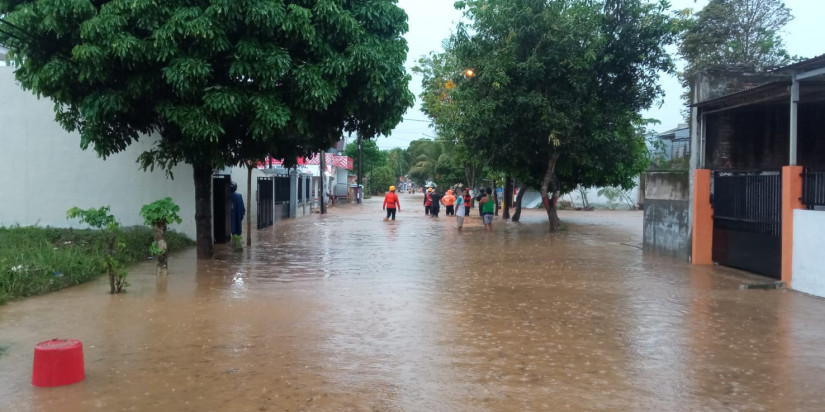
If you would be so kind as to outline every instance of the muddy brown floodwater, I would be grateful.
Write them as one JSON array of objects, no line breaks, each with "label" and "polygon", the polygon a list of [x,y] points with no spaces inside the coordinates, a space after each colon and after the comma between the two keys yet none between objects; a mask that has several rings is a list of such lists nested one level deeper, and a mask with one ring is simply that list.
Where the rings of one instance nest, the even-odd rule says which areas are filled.
[{"label": "muddy brown floodwater", "polygon": [[[9,348],[0,359],[0,411],[536,411],[543,410],[690,411],[703,410],[825,411],[825,328],[822,323],[825,301],[786,290],[739,290],[741,284],[765,280],[727,268],[700,266],[644,254],[641,249],[641,212],[561,212],[568,230],[553,235],[546,232],[546,217],[542,211],[526,211],[521,223],[494,222],[495,233],[485,234],[475,209],[463,233],[456,233],[453,217],[425,218],[420,196],[401,195],[402,211],[395,222],[382,222],[381,199],[332,208],[328,215],[314,214],[256,232],[253,247],[237,253],[219,246],[214,261],[196,262],[194,249],[171,256],[169,279],[156,279],[152,261],[131,268],[127,294],[108,295],[105,279],[62,291],[0,306],[0,345]],[[30,385],[34,344],[52,338],[71,338],[83,341],[87,376],[84,382],[57,388],[37,388]]]}]

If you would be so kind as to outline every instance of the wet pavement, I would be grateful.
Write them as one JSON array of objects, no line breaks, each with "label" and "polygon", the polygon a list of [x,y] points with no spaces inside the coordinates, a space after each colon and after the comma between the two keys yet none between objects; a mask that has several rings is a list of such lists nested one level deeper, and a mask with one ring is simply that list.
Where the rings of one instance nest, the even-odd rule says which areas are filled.
[{"label": "wet pavement", "polygon": [[[420,196],[401,195],[402,211],[394,222],[382,222],[381,199],[368,199],[364,205],[339,205],[323,216],[317,214],[287,221],[255,233],[253,247],[237,253],[219,246],[214,261],[196,262],[194,249],[171,256],[168,279],[156,279],[152,261],[130,269],[128,294],[108,295],[106,279],[62,291],[0,306],[0,345],[9,348],[0,358],[0,411],[391,411],[688,410],[825,411],[824,301],[788,290],[741,290],[739,285],[767,280],[723,267],[691,266],[683,262],[644,254],[641,249],[641,212],[561,212],[566,231],[549,235],[544,211],[526,211],[520,224],[495,220],[493,234],[485,234],[475,209],[461,234],[454,229],[454,217],[425,218]],[[34,344],[53,338],[77,338],[84,343],[86,380],[60,388],[37,388],[30,385]]]}]

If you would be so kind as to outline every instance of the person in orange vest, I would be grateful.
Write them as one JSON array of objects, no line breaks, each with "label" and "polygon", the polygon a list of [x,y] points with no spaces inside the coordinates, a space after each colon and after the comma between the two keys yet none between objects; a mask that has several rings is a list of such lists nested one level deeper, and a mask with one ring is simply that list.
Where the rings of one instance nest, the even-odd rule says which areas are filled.
[{"label": "person in orange vest", "polygon": [[453,190],[449,189],[451,190],[447,190],[446,194],[442,197],[441,202],[445,207],[445,214],[448,216],[454,215],[454,206],[456,198],[453,194]]},{"label": "person in orange vest", "polygon": [[425,215],[429,217],[432,207],[432,200],[430,196],[433,190],[432,188],[427,188],[425,194],[424,201],[423,203],[425,207]]},{"label": "person in orange vest", "polygon": [[382,208],[384,210],[386,210],[387,216],[382,220],[386,222],[391,218],[394,222],[396,215],[396,208],[400,213],[400,202],[398,197],[395,191],[395,186],[390,186],[389,189],[390,191],[385,195],[385,199]]}]

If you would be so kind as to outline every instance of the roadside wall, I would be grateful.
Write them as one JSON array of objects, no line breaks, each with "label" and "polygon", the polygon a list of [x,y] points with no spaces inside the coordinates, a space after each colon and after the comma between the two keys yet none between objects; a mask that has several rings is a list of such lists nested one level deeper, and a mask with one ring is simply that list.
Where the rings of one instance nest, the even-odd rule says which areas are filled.
[{"label": "roadside wall", "polygon": [[799,210],[794,210],[792,274],[791,288],[806,293],[820,297],[825,297],[825,267],[822,262],[822,253],[825,249],[825,239],[822,235],[825,231],[825,212],[821,211]]},{"label": "roadside wall", "polygon": [[153,140],[148,138],[131,145],[128,149],[105,160],[99,158],[93,150],[81,151],[79,134],[66,132],[54,120],[53,103],[47,99],[38,99],[30,92],[22,90],[15,82],[12,67],[0,67],[0,174],[2,194],[0,194],[0,225],[31,225],[61,227],[83,227],[66,219],[66,210],[74,206],[88,208],[109,205],[113,213],[124,226],[144,225],[138,211],[145,204],[169,195],[181,208],[180,213],[183,223],[169,227],[195,239],[193,170],[189,165],[180,165],[173,170],[175,180],[168,179],[162,171],[144,172],[140,170],[136,161],[138,155],[151,146]]},{"label": "roadside wall", "polygon": [[688,261],[690,252],[690,224],[689,220],[690,202],[690,188],[688,172],[650,172],[646,174],[644,213],[644,219],[643,242],[645,250]]}]

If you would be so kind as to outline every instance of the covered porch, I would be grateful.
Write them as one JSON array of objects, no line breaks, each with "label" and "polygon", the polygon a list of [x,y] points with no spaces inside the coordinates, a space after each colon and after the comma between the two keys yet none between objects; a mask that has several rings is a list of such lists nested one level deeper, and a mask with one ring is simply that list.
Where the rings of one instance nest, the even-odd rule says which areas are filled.
[{"label": "covered porch", "polygon": [[747,270],[780,280],[790,287],[819,296],[825,296],[825,270],[811,262],[825,247],[825,241],[808,234],[810,230],[825,231],[825,166],[825,55],[766,73],[770,81],[759,85],[696,103],[693,107],[694,122],[693,141],[696,148],[697,160],[694,172],[692,258],[694,264],[718,263]]}]

